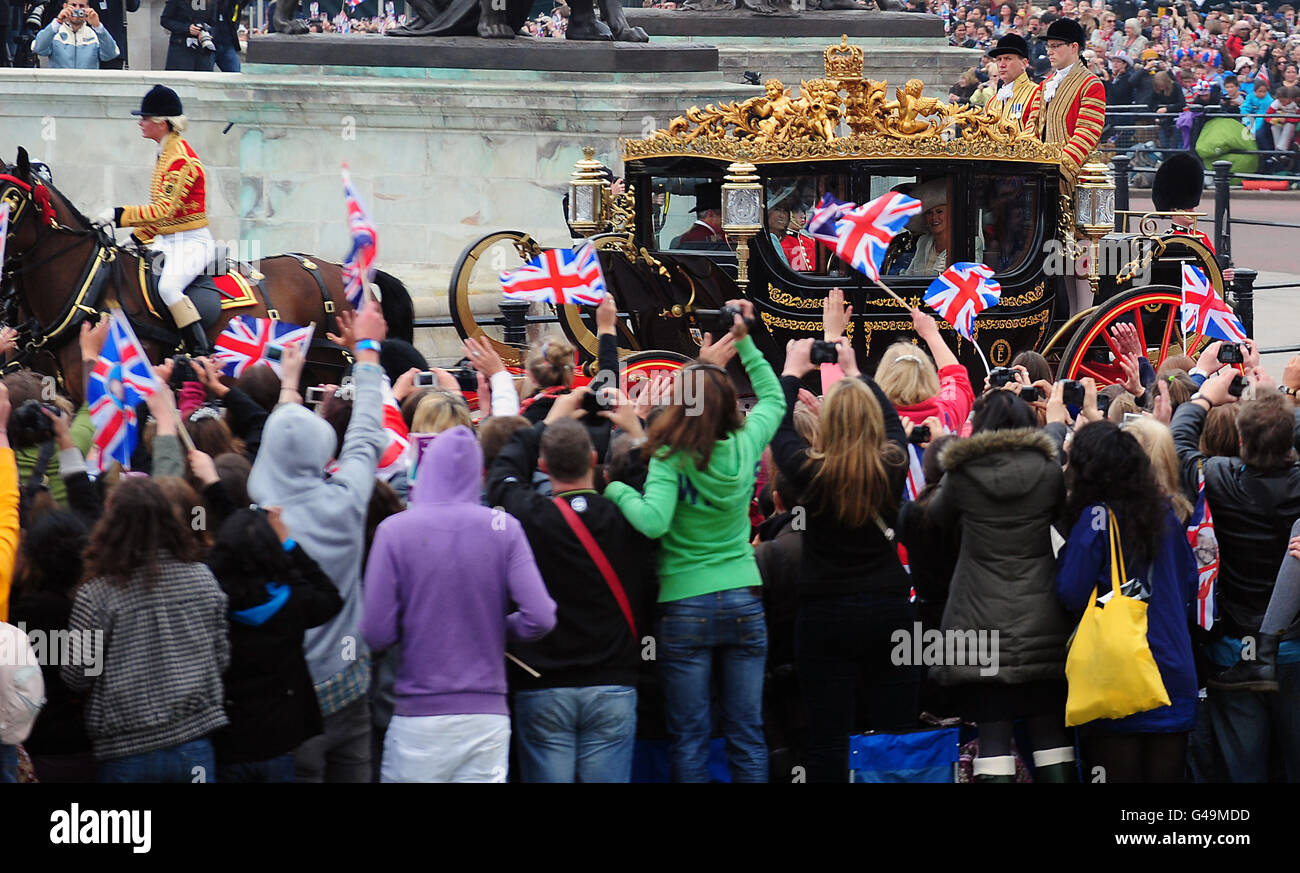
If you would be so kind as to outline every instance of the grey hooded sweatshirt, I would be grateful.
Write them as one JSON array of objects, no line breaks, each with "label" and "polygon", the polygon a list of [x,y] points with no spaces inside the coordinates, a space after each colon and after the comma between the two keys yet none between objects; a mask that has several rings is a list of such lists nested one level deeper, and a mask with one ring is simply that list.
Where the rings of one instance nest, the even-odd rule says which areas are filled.
[{"label": "grey hooded sweatshirt", "polygon": [[305,656],[314,683],[318,687],[351,666],[369,652],[359,630],[362,611],[361,580],[366,518],[376,467],[386,442],[382,422],[382,370],[376,365],[358,364],[353,369],[355,388],[352,414],[334,474],[327,476],[324,469],[334,455],[337,435],[326,421],[299,404],[278,405],[265,422],[262,442],[248,481],[248,493],[260,505],[279,505],[291,537],[314,559],[337,586],[345,606],[331,622],[305,632]]}]

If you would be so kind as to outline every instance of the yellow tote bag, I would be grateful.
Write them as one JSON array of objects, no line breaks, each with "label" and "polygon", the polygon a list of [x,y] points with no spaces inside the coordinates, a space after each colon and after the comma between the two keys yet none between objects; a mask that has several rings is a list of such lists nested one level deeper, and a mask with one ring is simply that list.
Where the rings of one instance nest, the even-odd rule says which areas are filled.
[{"label": "yellow tote bag", "polygon": [[1095,586],[1069,649],[1065,667],[1068,684],[1066,727],[1075,726],[1099,719],[1115,719],[1150,710],[1171,702],[1150,649],[1147,637],[1147,603],[1121,594],[1121,585],[1127,579],[1116,517],[1108,508],[1108,522],[1111,561],[1112,597],[1103,605],[1097,605]]}]

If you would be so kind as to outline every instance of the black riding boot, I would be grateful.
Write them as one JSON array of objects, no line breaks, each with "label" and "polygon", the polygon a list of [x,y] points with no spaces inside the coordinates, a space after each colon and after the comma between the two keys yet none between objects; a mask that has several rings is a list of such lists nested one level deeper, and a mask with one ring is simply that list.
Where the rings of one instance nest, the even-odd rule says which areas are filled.
[{"label": "black riding boot", "polygon": [[213,350],[201,322],[194,322],[180,329],[181,335],[188,354],[192,357],[210,356]]},{"label": "black riding boot", "polygon": [[1248,661],[1244,660],[1207,681],[1208,687],[1222,691],[1247,691],[1274,692],[1278,691],[1275,669],[1280,636],[1271,634],[1256,634],[1255,658]]}]

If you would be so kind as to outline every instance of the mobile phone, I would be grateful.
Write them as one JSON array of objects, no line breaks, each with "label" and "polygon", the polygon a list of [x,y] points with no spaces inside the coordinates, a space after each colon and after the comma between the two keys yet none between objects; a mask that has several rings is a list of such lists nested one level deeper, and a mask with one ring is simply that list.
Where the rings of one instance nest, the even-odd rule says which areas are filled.
[{"label": "mobile phone", "polygon": [[1124,415],[1123,424],[1126,425],[1131,422],[1143,420],[1144,416],[1140,413],[1125,413]]},{"label": "mobile phone", "polygon": [[1068,406],[1082,407],[1085,399],[1085,391],[1081,381],[1072,380],[1063,380],[1062,400]]},{"label": "mobile phone", "polygon": [[423,371],[416,374],[414,378],[414,386],[417,388],[429,388],[437,386],[436,374],[430,371]]},{"label": "mobile phone", "polygon": [[324,402],[325,396],[325,386],[317,386],[307,387],[306,396],[306,403],[313,405],[318,405]]}]

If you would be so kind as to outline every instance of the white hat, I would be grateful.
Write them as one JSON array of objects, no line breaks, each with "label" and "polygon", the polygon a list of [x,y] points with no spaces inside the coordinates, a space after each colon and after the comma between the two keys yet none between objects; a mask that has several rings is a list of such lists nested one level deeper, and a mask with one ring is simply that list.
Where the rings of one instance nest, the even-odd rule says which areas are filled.
[{"label": "white hat", "polygon": [[1249,57],[1243,56],[1237,59],[1235,66],[1235,71],[1240,71],[1245,66],[1251,65],[1252,61]]}]

